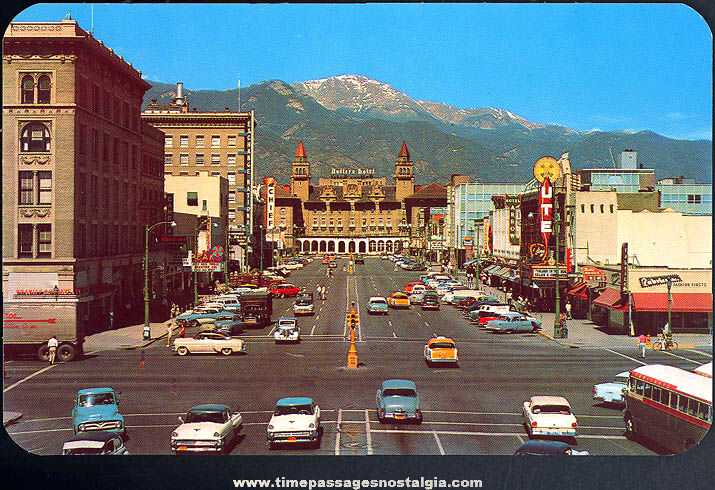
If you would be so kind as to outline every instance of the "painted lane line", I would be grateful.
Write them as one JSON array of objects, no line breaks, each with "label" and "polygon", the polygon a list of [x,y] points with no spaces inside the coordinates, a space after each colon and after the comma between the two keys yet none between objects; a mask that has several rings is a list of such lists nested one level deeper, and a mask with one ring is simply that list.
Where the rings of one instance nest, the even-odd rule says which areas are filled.
[{"label": "painted lane line", "polygon": [[525,442],[522,436],[517,436],[519,441],[520,441],[521,444],[525,444],[523,443]]},{"label": "painted lane line", "polygon": [[340,427],[342,416],[342,409],[339,409],[338,412],[337,424],[336,428],[338,429],[336,432],[335,444],[334,453],[336,456],[340,454],[340,435],[341,437]]},{"label": "painted lane line", "polygon": [[288,352],[286,352],[286,354],[293,357],[297,357],[299,358],[306,357],[302,354],[296,354]]},{"label": "painted lane line", "polygon": [[53,364],[39,370],[3,389],[3,393],[5,393],[17,386],[46,371],[60,364]]},{"label": "painted lane line", "polygon": [[440,452],[442,456],[446,455],[446,454],[439,438],[436,432],[436,431],[433,430],[432,432],[438,446]]},{"label": "painted lane line", "polygon": [[364,411],[365,415],[366,440],[367,446],[367,454],[372,456],[373,451],[372,447],[371,426],[369,416],[369,412],[367,409]]},{"label": "painted lane line", "polygon": [[274,325],[270,331],[267,335],[267,336],[271,337],[273,333],[276,329],[278,327]]},{"label": "painted lane line", "polygon": [[314,325],[311,331],[310,336],[314,336],[314,332],[316,328],[316,325]]},{"label": "painted lane line", "polygon": [[648,364],[632,357],[620,353],[607,348],[603,349],[607,351],[615,354],[625,358],[642,365]]},{"label": "painted lane line", "polygon": [[674,354],[668,351],[665,351],[665,353],[677,358],[678,358],[697,364],[702,364],[702,361],[698,361],[694,360],[681,356]]},{"label": "painted lane line", "polygon": [[[415,430],[393,429],[374,429],[373,432],[378,433],[418,434],[431,434],[435,433],[443,435],[461,435],[484,436],[498,436],[519,437],[524,435],[523,433],[493,432],[452,431],[427,431]],[[577,438],[600,439],[612,440],[613,439],[624,440],[628,439],[624,436],[588,435],[578,435]]]},{"label": "painted lane line", "polygon": [[394,331],[392,334],[394,338],[397,338],[396,334]]}]

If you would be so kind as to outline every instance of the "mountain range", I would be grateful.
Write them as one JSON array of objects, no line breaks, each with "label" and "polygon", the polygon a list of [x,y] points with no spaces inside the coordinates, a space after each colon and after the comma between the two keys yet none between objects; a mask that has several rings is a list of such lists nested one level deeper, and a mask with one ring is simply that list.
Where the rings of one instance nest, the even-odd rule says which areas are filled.
[{"label": "mountain range", "polygon": [[[569,152],[571,165],[577,169],[615,166],[611,158],[626,148],[638,151],[638,164],[656,170],[656,178],[685,176],[704,183],[712,183],[712,142],[708,140],[676,140],[651,132],[601,131],[579,132],[565,127],[530,121],[506,110],[486,107],[461,109],[442,103],[415,99],[387,84],[360,75],[343,75],[289,84],[280,80],[268,80],[240,89],[241,111],[254,110],[258,122],[254,155],[258,175],[274,175],[280,183],[289,183],[292,162],[299,140],[304,142],[313,176],[329,176],[331,168],[375,168],[378,176],[391,177],[402,140],[406,140],[414,163],[416,183],[425,184],[434,181],[445,184],[453,173],[470,175],[473,182],[527,182],[533,178],[533,164],[541,156],[550,155],[558,158],[563,152]],[[213,111],[236,110],[239,102],[238,90],[192,90],[184,87],[184,94],[193,111]],[[144,105],[153,99],[166,104],[175,96],[176,85],[149,81],[152,86],[144,95]]]}]

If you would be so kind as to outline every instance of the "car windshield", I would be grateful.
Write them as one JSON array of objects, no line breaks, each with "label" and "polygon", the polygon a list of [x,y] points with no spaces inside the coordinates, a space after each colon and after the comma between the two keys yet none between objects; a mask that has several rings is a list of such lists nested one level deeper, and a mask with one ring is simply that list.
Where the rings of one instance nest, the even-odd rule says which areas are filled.
[{"label": "car windshield", "polygon": [[283,415],[300,414],[304,414],[309,415],[313,413],[312,406],[308,404],[304,404],[300,405],[283,405],[277,406],[275,410],[274,415]]},{"label": "car windshield", "polygon": [[91,407],[97,405],[109,405],[114,404],[114,398],[113,394],[109,393],[102,393],[98,394],[87,394],[79,396],[79,406],[87,407]]},{"label": "car windshield", "polygon": [[100,455],[105,452],[103,448],[95,447],[85,447],[81,448],[64,449],[64,455]]},{"label": "car windshield", "polygon": [[307,306],[311,304],[312,304],[312,300],[311,300],[308,298],[298,298],[295,303],[296,305],[301,306]]},{"label": "car windshield", "polygon": [[225,422],[224,418],[224,414],[221,412],[189,412],[186,418],[185,423],[197,423],[206,422],[217,423],[221,423]]},{"label": "car windshield", "polygon": [[449,342],[434,342],[429,346],[433,349],[450,349],[454,348],[454,344],[453,344]]},{"label": "car windshield", "polygon": [[533,407],[533,413],[543,413],[558,414],[562,414],[566,415],[571,413],[569,407],[565,405],[552,404],[550,405],[538,405]]},{"label": "car windshield", "polygon": [[388,388],[383,391],[383,396],[386,397],[395,396],[412,397],[416,397],[417,395],[415,391],[409,388]]}]

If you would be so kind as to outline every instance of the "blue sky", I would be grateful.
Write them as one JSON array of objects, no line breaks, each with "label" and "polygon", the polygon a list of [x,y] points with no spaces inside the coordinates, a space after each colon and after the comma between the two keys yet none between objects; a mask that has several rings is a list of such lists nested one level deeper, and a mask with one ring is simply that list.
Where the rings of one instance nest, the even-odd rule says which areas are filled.
[{"label": "blue sky", "polygon": [[[689,6],[674,4],[380,4],[354,5],[94,4],[94,35],[151,79],[168,83],[183,82],[186,89],[235,89],[240,76],[242,87],[268,79],[281,79],[289,83],[350,73],[363,75],[389,84],[415,98],[447,103],[458,108],[491,107],[505,109],[533,121],[563,125],[578,130],[651,130],[669,137],[687,139],[712,139],[712,35],[706,21]],[[92,27],[91,4],[42,4],[29,7],[15,17],[15,21],[58,21],[69,12],[86,31]]]}]

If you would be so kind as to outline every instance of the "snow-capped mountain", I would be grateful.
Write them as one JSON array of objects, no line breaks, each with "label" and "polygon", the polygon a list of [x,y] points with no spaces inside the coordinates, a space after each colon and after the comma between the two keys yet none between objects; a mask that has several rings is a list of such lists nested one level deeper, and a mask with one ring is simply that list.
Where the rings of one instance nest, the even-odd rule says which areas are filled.
[{"label": "snow-capped mountain", "polygon": [[529,121],[506,110],[485,107],[481,108],[458,109],[445,103],[417,100],[388,84],[364,76],[348,74],[326,78],[292,83],[295,89],[312,97],[323,106],[332,110],[347,110],[362,115],[369,115],[398,120],[429,120],[434,118],[443,122],[487,129],[513,124],[517,124],[529,129],[545,127],[547,125]]}]

